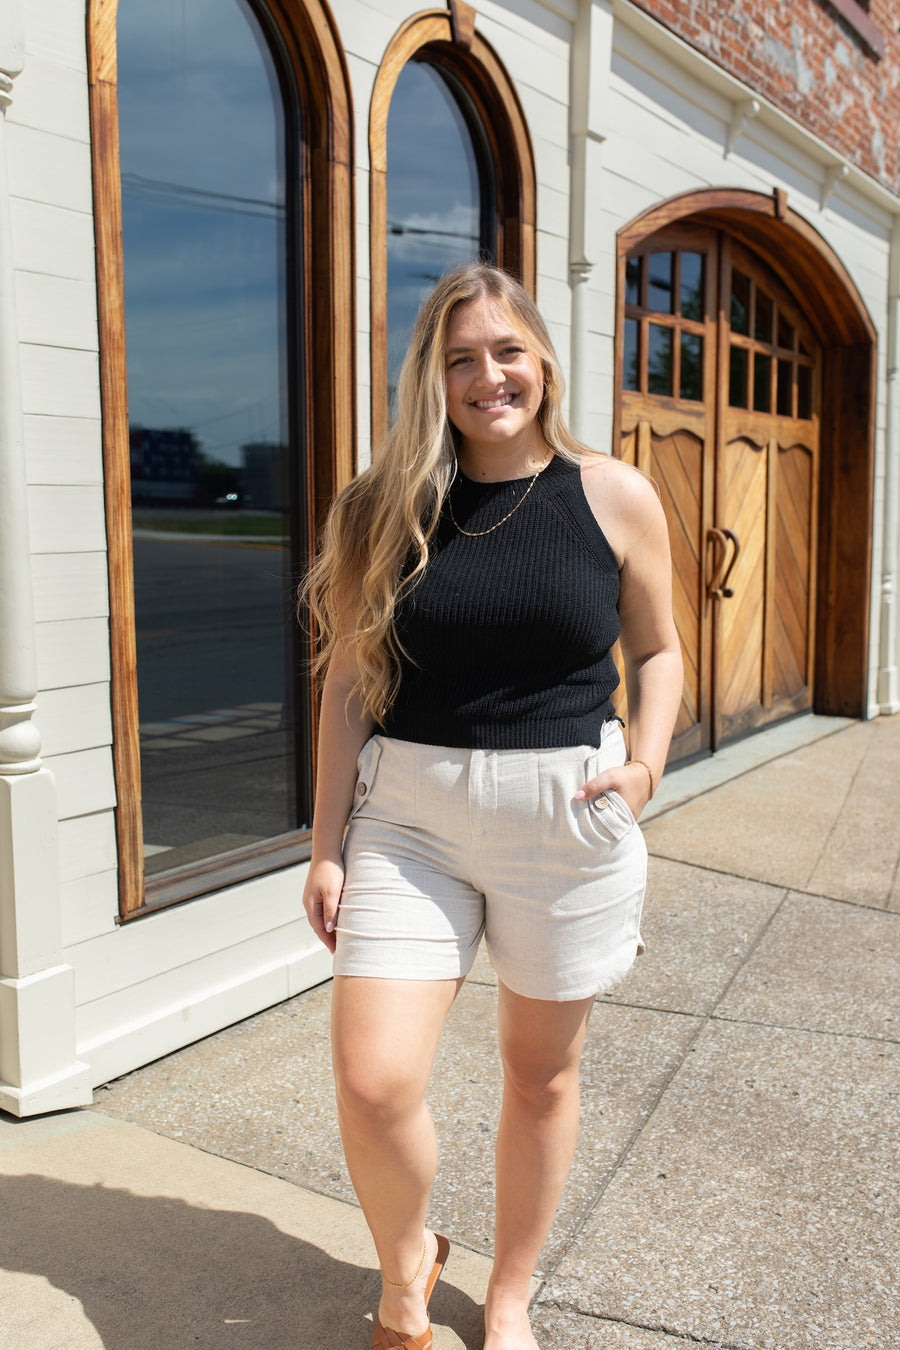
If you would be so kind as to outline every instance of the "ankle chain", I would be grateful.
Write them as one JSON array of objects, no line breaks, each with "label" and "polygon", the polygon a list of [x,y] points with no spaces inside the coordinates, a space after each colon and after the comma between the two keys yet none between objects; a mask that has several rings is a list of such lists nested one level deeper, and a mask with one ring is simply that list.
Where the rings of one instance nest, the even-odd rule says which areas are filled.
[{"label": "ankle chain", "polygon": [[409,1281],[398,1283],[391,1281],[382,1273],[383,1282],[393,1288],[406,1288],[412,1285],[418,1277],[423,1267],[427,1248],[427,1237],[423,1242],[423,1249],[421,1258],[414,1274]]}]

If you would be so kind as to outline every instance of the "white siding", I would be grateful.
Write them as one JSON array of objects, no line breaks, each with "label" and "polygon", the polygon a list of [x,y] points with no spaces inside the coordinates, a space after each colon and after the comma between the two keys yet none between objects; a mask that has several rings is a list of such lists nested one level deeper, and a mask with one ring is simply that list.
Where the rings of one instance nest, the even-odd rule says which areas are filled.
[{"label": "white siding", "polygon": [[49,553],[33,558],[32,565],[35,616],[38,623],[100,617],[108,615],[108,591],[105,553],[96,552],[73,555]]},{"label": "white siding", "polygon": [[15,127],[15,133],[8,136],[12,196],[69,210],[91,213],[92,183],[89,145],[25,127]]},{"label": "white siding", "polygon": [[[25,416],[25,437],[29,482],[33,484],[102,484],[103,477],[99,414],[89,417],[50,416],[44,412]],[[105,538],[99,546],[105,548]]]},{"label": "white siding", "polygon": [[108,622],[101,618],[57,620],[36,626],[38,674],[41,690],[63,689],[74,685],[98,683],[109,680],[109,649]]},{"label": "white siding", "polygon": [[110,745],[112,741],[108,684],[104,682],[72,688],[43,692],[40,699],[38,720],[41,732],[44,754],[48,756],[68,755],[85,747],[100,747]]},{"label": "white siding", "polygon": [[[13,230],[16,240],[16,261],[19,272],[35,272],[47,277],[62,277],[94,283],[94,237],[92,216],[82,212],[19,197],[11,202]],[[88,317],[93,313],[93,305],[87,305]]]}]

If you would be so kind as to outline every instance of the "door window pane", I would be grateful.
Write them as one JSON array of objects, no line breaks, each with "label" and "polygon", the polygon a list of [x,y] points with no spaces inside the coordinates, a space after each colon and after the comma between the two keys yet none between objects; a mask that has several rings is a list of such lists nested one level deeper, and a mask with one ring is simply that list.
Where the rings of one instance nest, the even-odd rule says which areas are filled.
[{"label": "door window pane", "polygon": [[767,343],[772,343],[773,309],[773,303],[770,297],[757,288],[755,310],[754,334],[755,340]]},{"label": "door window pane", "polygon": [[658,395],[671,396],[673,391],[672,384],[672,330],[653,324],[648,324],[648,393]]},{"label": "door window pane", "polygon": [[292,506],[298,493],[297,448],[291,444],[286,383],[286,162],[282,99],[266,40],[249,5],[239,0],[184,0],[176,7],[121,0],[118,10],[118,69],[142,791],[147,872],[160,871],[297,828],[296,670],[291,595],[300,541],[291,532]]},{"label": "door window pane", "polygon": [[746,349],[732,345],[730,349],[729,370],[729,404],[733,407],[748,408],[747,390],[748,362],[748,353]]},{"label": "door window pane", "polygon": [[777,321],[777,345],[782,348],[793,351],[794,347],[795,329],[785,318],[779,311]]},{"label": "door window pane", "polygon": [[732,275],[732,287],[730,313],[730,321],[732,330],[736,333],[749,335],[750,278],[734,269]]},{"label": "door window pane", "polygon": [[702,402],[703,394],[702,368],[703,348],[703,339],[698,335],[682,332],[680,336],[680,398]]},{"label": "door window pane", "polygon": [[674,310],[673,264],[674,254],[666,252],[648,255],[648,289],[647,308],[659,313],[672,314]]},{"label": "door window pane", "polygon": [[753,362],[754,374],[753,407],[755,411],[767,413],[771,411],[771,370],[772,360],[770,356],[756,351]]},{"label": "door window pane", "polygon": [[493,254],[494,222],[490,214],[493,192],[482,192],[480,173],[487,171],[488,157],[483,147],[472,140],[478,119],[464,116],[465,94],[441,70],[427,63],[412,61],[403,67],[392,94],[387,127],[388,372],[391,400],[420,305],[438,278],[455,265]]},{"label": "door window pane", "polygon": [[777,372],[777,414],[787,416],[793,416],[792,398],[793,376],[793,363],[789,361],[779,360]]},{"label": "door window pane", "polygon": [[797,413],[798,418],[810,420],[812,413],[812,370],[810,366],[799,365],[797,371],[797,398],[798,402]]},{"label": "door window pane", "polygon": [[641,276],[643,259],[639,257],[626,259],[626,304],[638,306],[641,302]]},{"label": "door window pane", "polygon": [[684,318],[700,321],[704,318],[704,254],[685,252],[680,255],[680,310]]},{"label": "door window pane", "polygon": [[638,391],[640,387],[639,380],[639,322],[634,319],[626,318],[624,329],[624,352],[623,369],[624,386],[626,390]]}]

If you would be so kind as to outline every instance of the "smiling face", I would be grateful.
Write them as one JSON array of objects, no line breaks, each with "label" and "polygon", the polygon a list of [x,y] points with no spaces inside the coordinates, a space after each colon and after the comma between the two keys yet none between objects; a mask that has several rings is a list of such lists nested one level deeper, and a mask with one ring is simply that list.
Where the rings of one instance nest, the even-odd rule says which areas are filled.
[{"label": "smiling face", "polygon": [[495,298],[482,297],[458,306],[448,324],[445,359],[448,416],[462,438],[458,457],[465,472],[478,477],[519,477],[534,472],[547,459],[547,449],[537,417],[544,395],[543,365],[522,325]]}]

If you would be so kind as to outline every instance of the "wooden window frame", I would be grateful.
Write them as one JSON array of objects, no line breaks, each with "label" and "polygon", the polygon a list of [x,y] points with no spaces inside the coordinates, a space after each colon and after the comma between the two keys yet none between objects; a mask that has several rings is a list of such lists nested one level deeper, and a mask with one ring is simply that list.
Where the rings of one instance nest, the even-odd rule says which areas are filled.
[{"label": "wooden window frame", "polygon": [[826,715],[865,718],[868,708],[869,623],[872,561],[871,550],[875,455],[875,406],[877,375],[877,331],[853,279],[831,246],[804,218],[790,208],[782,189],[769,196],[746,189],[712,188],[683,193],[648,209],[617,233],[618,260],[614,426],[617,430],[614,445],[621,441],[625,262],[630,253],[659,231],[674,224],[690,222],[724,231],[765,262],[792,296],[804,296],[802,311],[822,348],[821,468],[818,527],[819,551],[817,597],[814,711]]},{"label": "wooden window frame", "polygon": [[445,69],[465,91],[485,132],[497,185],[497,264],[518,278],[533,297],[536,284],[536,175],[533,149],[524,113],[512,81],[495,51],[474,29],[475,12],[459,0],[451,0],[451,11],[431,10],[418,13],[405,22],[389,42],[375,79],[370,108],[369,131],[370,173],[370,289],[371,435],[374,446],[384,437],[388,424],[387,281],[387,121],[391,97],[402,69],[412,58],[424,59],[439,69]]},{"label": "wooden window frame", "polygon": [[[639,338],[638,389],[626,391],[648,397],[648,329],[651,324],[669,330],[673,336],[672,387],[670,395],[651,395],[670,399],[677,404],[686,402],[699,405],[705,402],[705,397],[698,400],[689,399],[680,392],[681,356],[679,337],[683,333],[698,337],[703,344],[703,367],[702,382],[704,389],[709,382],[710,328],[708,317],[700,319],[689,318],[680,313],[679,285],[680,279],[680,260],[684,253],[703,252],[704,244],[696,245],[689,231],[681,235],[671,234],[671,249],[667,246],[664,251],[673,254],[673,307],[668,313],[649,307],[647,294],[649,283],[648,259],[656,250],[650,242],[644,251],[633,251],[625,262],[639,258],[641,265],[640,297],[637,303],[631,303],[623,298],[623,358],[624,354],[624,322],[629,319],[637,321]],[[710,278],[704,277],[704,291],[709,290]]]},{"label": "wooden window frame", "polygon": [[[133,571],[116,48],[117,0],[89,0],[86,17],[96,253],[101,409],[110,599],[111,692],[120,922],[305,860],[310,854],[309,830],[298,831],[146,880],[144,874]],[[316,336],[299,353],[294,377],[315,394],[301,408],[307,537],[311,540],[335,492],[353,476],[356,467],[355,268],[352,225],[354,213],[352,98],[348,71],[334,21],[324,0],[267,0],[267,14],[276,27],[298,91],[303,132],[298,207],[303,222],[302,279],[304,326]],[[317,717],[313,699],[307,713],[307,732],[314,745]]]}]

